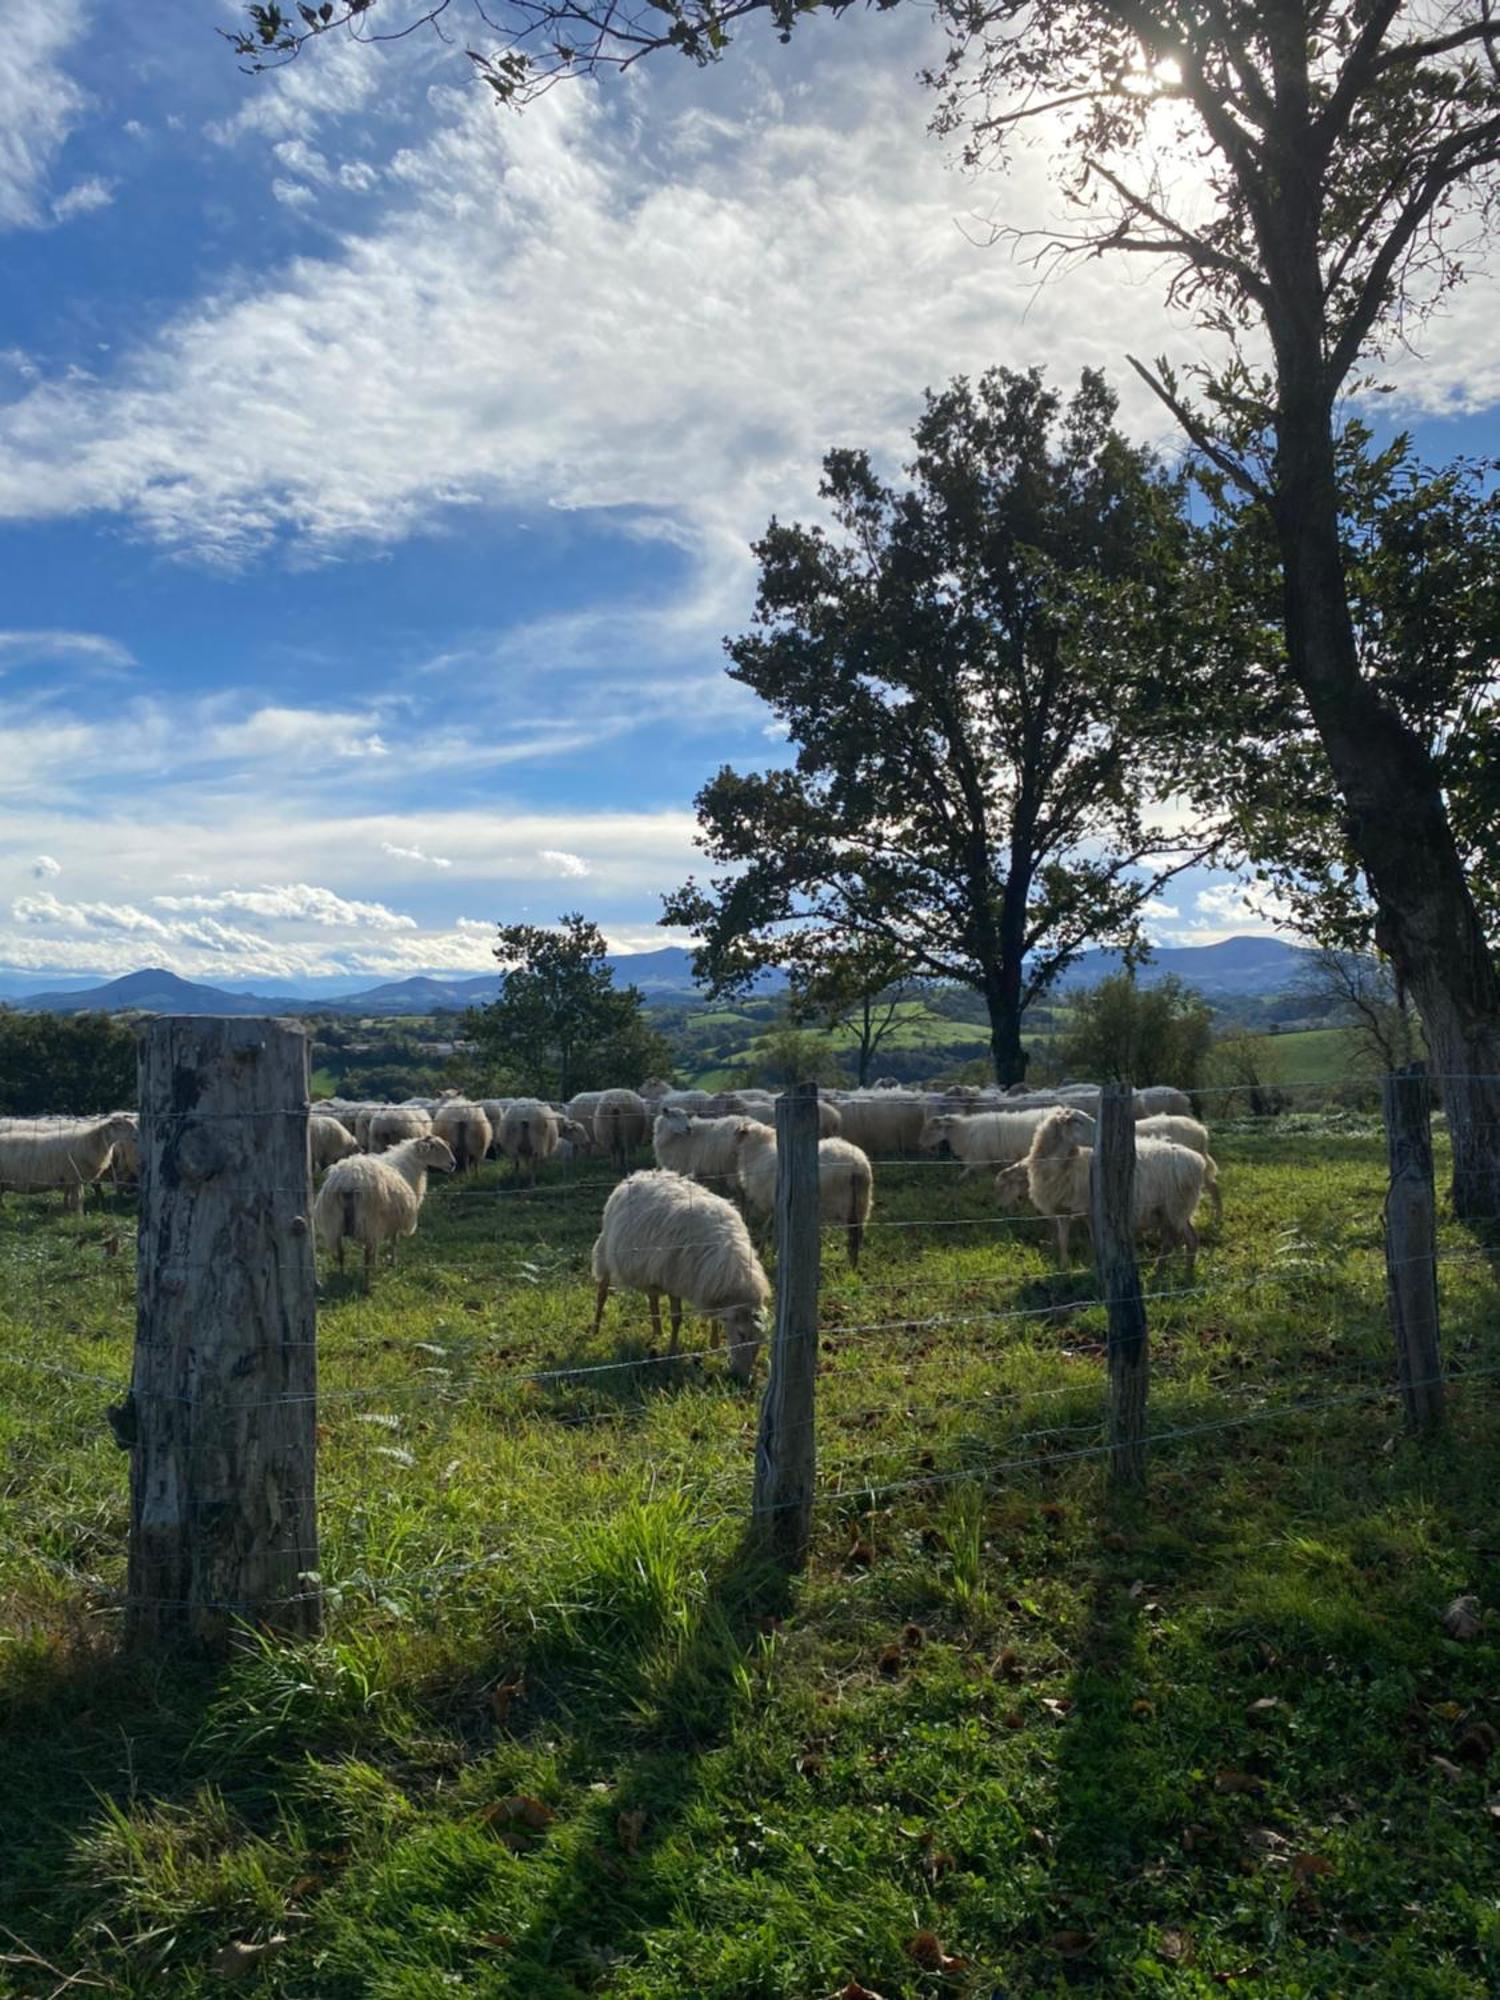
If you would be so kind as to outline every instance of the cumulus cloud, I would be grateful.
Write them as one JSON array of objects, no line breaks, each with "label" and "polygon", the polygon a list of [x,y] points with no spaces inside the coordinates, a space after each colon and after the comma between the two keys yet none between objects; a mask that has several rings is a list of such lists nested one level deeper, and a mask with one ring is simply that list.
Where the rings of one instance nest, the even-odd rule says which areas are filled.
[{"label": "cumulus cloud", "polygon": [[50,855],[40,854],[35,859],[31,868],[32,877],[40,880],[57,876],[62,872],[60,864]]},{"label": "cumulus cloud", "polygon": [[557,849],[541,849],[538,857],[547,867],[548,872],[565,877],[585,877],[592,873],[590,864],[579,855]]}]

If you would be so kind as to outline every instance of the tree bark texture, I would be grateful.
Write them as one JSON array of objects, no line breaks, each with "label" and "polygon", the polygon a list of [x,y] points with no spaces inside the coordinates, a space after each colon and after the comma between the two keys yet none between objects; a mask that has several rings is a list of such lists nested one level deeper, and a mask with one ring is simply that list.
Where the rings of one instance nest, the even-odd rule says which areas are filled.
[{"label": "tree bark texture", "polygon": [[316,1329],[308,1140],[309,1048],[302,1028],[276,1020],[167,1017],[149,1023],[140,1052],[141,1181],[136,1345],[128,1422],[134,1432],[126,1632],[131,1643],[224,1653],[242,1621],[301,1637],[321,1629],[315,1487]]}]

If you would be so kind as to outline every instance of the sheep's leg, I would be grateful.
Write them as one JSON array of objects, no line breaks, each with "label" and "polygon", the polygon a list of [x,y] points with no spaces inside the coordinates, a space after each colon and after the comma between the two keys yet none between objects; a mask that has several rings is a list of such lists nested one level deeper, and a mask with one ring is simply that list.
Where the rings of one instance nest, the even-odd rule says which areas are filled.
[{"label": "sheep's leg", "polygon": [[1208,1192],[1215,1228],[1220,1228],[1222,1224],[1222,1197],[1217,1177],[1208,1184]]},{"label": "sheep's leg", "polygon": [[659,1348],[662,1338],[661,1307],[661,1294],[659,1289],[653,1287],[648,1294],[652,1326],[652,1352]]},{"label": "sheep's leg", "polygon": [[679,1296],[669,1294],[670,1323],[671,1329],[670,1352],[675,1355],[679,1350],[682,1319],[682,1302]]},{"label": "sheep's leg", "polygon": [[345,1269],[344,1258],[344,1238],[341,1234],[337,1241],[335,1253],[336,1268],[341,1275]]},{"label": "sheep's leg", "polygon": [[847,1238],[847,1250],[849,1266],[853,1270],[857,1270],[863,1237],[863,1224],[858,1220],[853,1218],[848,1225]]},{"label": "sheep's leg", "polygon": [[372,1289],[375,1261],[375,1245],[367,1240],[363,1246],[363,1260],[362,1291],[367,1297]]},{"label": "sheep's leg", "polygon": [[1189,1283],[1193,1281],[1195,1274],[1196,1257],[1199,1241],[1198,1233],[1192,1221],[1188,1220],[1183,1224],[1182,1237],[1186,1255],[1186,1272]]},{"label": "sheep's leg", "polygon": [[610,1291],[610,1280],[606,1277],[600,1279],[597,1283],[595,1312],[593,1326],[593,1336],[597,1338],[600,1332],[606,1305]]}]

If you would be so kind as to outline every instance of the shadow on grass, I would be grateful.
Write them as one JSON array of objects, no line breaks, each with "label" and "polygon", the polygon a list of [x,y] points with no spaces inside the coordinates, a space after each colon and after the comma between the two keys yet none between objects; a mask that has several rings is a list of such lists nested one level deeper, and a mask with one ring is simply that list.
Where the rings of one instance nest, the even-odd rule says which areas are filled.
[{"label": "shadow on grass", "polygon": [[139,1799],[170,1803],[187,1799],[208,1775],[194,1744],[202,1719],[221,1690],[226,1669],[122,1653],[113,1631],[59,1633],[37,1629],[8,1646],[0,1724],[0,1925],[28,1951],[65,1964],[77,1961],[79,1926],[90,1896],[77,1871],[78,1841],[111,1804],[127,1809]]},{"label": "shadow on grass", "polygon": [[[617,1773],[611,1791],[572,1826],[570,1856],[505,1956],[514,1991],[542,1999],[597,1982],[603,1965],[632,1956],[653,1930],[671,1925],[680,1889],[662,1879],[652,1864],[702,1791],[702,1758],[729,1737],[738,1705],[750,1697],[749,1658],[791,1602],[791,1583],[749,1535],[715,1574],[687,1629],[675,1636],[671,1664],[636,1711],[623,1760],[619,1719],[605,1700],[593,1715],[575,1714],[580,1753],[597,1757]],[[618,1658],[607,1671],[629,1672],[663,1635],[637,1627],[629,1643],[637,1658]],[[568,1681],[569,1665],[543,1658],[530,1663],[526,1672]]]}]

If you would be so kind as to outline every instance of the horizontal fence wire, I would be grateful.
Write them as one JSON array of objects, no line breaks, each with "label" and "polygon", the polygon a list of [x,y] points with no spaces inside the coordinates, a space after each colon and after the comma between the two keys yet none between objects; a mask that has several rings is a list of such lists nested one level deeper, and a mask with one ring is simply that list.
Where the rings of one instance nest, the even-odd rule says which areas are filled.
[{"label": "horizontal fence wire", "polygon": [[[959,1409],[986,1415],[1011,1410],[1021,1420],[1063,1397],[1102,1396],[1100,1412],[1083,1420],[1022,1428],[1010,1439],[1004,1455],[965,1467],[924,1468],[908,1478],[872,1478],[837,1449],[825,1454],[825,1474],[813,1498],[816,1508],[863,1509],[964,1482],[987,1490],[1009,1477],[1107,1457],[1115,1448],[1109,1441],[1073,1442],[1105,1428],[1102,1373],[1094,1371],[1069,1382],[1028,1389],[993,1389],[891,1401],[806,1421],[815,1429],[827,1425],[830,1445],[851,1446],[870,1435],[868,1424],[917,1417],[925,1421]],[[455,1366],[429,1370],[443,1380],[324,1387],[316,1393],[230,1400],[216,1384],[212,1410],[195,1395],[158,1394],[155,1400],[194,1408],[199,1415],[233,1417],[247,1410],[317,1403],[344,1410],[356,1405],[488,1403],[512,1390],[588,1387],[609,1377],[694,1363],[703,1358],[701,1349],[536,1367],[485,1365],[515,1343],[463,1337],[445,1341],[395,1343],[378,1337],[350,1345],[300,1341],[287,1346],[318,1346],[328,1367],[337,1368],[378,1352],[408,1360],[425,1353]],[[372,1577],[359,1567],[340,1577],[324,1568],[300,1592],[251,1604],[124,1596],[40,1549],[4,1540],[5,1548],[101,1599],[100,1608],[140,1605],[257,1615],[321,1595],[401,1595],[488,1571],[513,1559],[514,1545]],[[1141,1290],[1142,1304],[1169,1312],[1192,1301],[1223,1300],[1255,1290],[1300,1283],[1309,1275],[1331,1275],[1331,1258],[1375,1257],[1377,1277],[1406,1263],[1461,1265],[1495,1260],[1484,1247],[1439,1247],[1432,1255],[1393,1260],[1381,1253],[1379,1214],[1368,1219],[1371,1241],[1298,1247],[1298,1224],[1287,1225],[1288,1255],[1247,1276]],[[825,1316],[810,1334],[832,1358],[881,1348],[898,1364],[888,1336],[1053,1322],[1108,1310],[1119,1301],[1091,1295],[1033,1304],[949,1311],[912,1310],[896,1316],[847,1320]],[[1398,1386],[1389,1354],[1381,1357],[1382,1379],[1329,1394],[1273,1400],[1211,1418],[1148,1429],[1139,1442],[1149,1448],[1364,1404],[1394,1403],[1405,1390],[1441,1384],[1457,1389],[1471,1379],[1492,1377],[1500,1368],[1477,1364],[1447,1369]],[[497,1201],[496,1214],[524,1214],[524,1205],[563,1202],[584,1207],[604,1200],[620,1182],[595,1159],[586,1157],[542,1162],[550,1178],[539,1185],[488,1184],[474,1194],[477,1202]],[[902,1243],[920,1242],[920,1232],[970,1231],[984,1241],[991,1231],[1031,1228],[1052,1218],[1026,1213],[910,1217],[885,1215],[878,1206],[865,1227]],[[955,1158],[870,1153],[878,1181],[898,1174],[957,1175],[979,1194],[1002,1161],[973,1164]],[[127,1397],[130,1383],[29,1350],[0,1348],[0,1367],[12,1366]],[[1174,1372],[1170,1349],[1153,1355],[1153,1380],[1214,1398],[1255,1391],[1256,1385],[1241,1373],[1204,1375],[1189,1364]],[[724,1489],[723,1511],[691,1514],[690,1526],[706,1531],[747,1523],[748,1465],[743,1485]],[[562,1429],[621,1422],[635,1406],[540,1412],[533,1402],[514,1413],[527,1419],[544,1412]],[[1220,1128],[1230,1137],[1276,1132],[1289,1113],[1244,1111]],[[1379,1080],[1264,1086],[1282,1101],[1294,1092],[1330,1094],[1340,1089],[1376,1096]],[[0,1121],[0,1186],[3,1182],[4,1140],[22,1126],[51,1123],[50,1137],[77,1131],[82,1120]],[[722,1406],[731,1418],[724,1439],[754,1435],[754,1407],[748,1401]],[[200,1114],[150,1111],[138,1121],[147,1131],[200,1122]],[[279,1110],[212,1114],[221,1122],[308,1117],[307,1106]],[[1372,1141],[1381,1131],[1379,1118],[1343,1110],[1332,1116],[1364,1119],[1359,1130],[1338,1129],[1328,1136]],[[999,1102],[957,1104],[929,1098],[929,1105],[960,1115],[1028,1109]],[[1221,1085],[1193,1093],[1199,1105],[1244,1100],[1248,1085]],[[312,1191],[305,1185],[254,1190],[257,1202],[268,1196],[306,1201]],[[175,1280],[218,1265],[176,1259],[160,1276]],[[542,1273],[548,1281],[574,1282],[581,1274],[574,1260]],[[898,1275],[870,1283],[863,1274],[857,1280],[863,1295],[904,1282]],[[988,1347],[974,1350],[976,1362],[994,1363],[1012,1350]],[[699,1176],[703,1183],[739,1189],[735,1174]],[[971,1293],[976,1280],[968,1277],[931,1283]],[[821,1231],[829,1242],[846,1234],[847,1223],[829,1222]],[[79,1182],[64,1180],[30,1192],[75,1191]],[[707,1239],[693,1235],[670,1245],[675,1250],[699,1248]],[[494,1268],[486,1274],[515,1288],[513,1270]],[[396,1448],[373,1444],[370,1449],[414,1463]],[[1464,1219],[1470,1227],[1500,1222],[1500,1215]],[[500,1533],[525,1533],[524,1523],[511,1518]],[[478,1265],[453,1274],[483,1283]],[[113,1253],[123,1273],[130,1261],[125,1247]],[[1499,1084],[1499,1078],[1429,1079]],[[1020,1442],[1047,1447],[1023,1453],[1013,1450]],[[1100,1350],[1096,1341],[1079,1351],[1092,1359]],[[510,1250],[536,1247],[519,1240],[503,1246]],[[355,1421],[374,1422],[371,1411],[355,1415]],[[503,1247],[498,1237],[488,1245],[491,1255]],[[108,1191],[108,1177],[89,1186]],[[0,1205],[0,1231],[9,1210]]]}]

